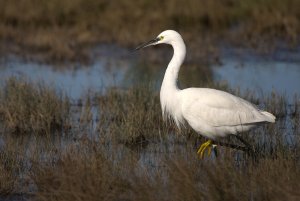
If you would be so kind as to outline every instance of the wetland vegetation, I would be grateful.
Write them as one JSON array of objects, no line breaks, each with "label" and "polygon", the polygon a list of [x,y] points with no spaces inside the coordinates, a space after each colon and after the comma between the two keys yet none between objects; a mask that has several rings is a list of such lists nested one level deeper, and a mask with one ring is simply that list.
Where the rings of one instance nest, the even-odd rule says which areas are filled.
[{"label": "wetland vegetation", "polygon": [[192,58],[209,54],[216,53],[218,48],[217,44],[221,42],[251,47],[258,47],[262,49],[269,49],[284,42],[291,46],[296,45],[299,40],[300,21],[299,0],[289,0],[285,1],[277,0],[202,0],[198,1],[192,0],[181,1],[177,0],[158,1],[140,0],[133,3],[126,0],[113,1],[101,0],[58,0],[44,1],[28,0],[24,1],[12,0],[0,0],[0,28],[1,54],[14,53],[36,59],[42,57],[42,61],[52,62],[59,61],[86,61],[90,56],[87,48],[101,42],[110,42],[132,47],[166,29],[174,29],[179,31],[188,43],[194,54]]},{"label": "wetland vegetation", "polygon": [[[30,112],[18,114],[21,118],[26,114],[32,117],[34,121],[22,123],[29,118],[24,118],[20,123],[31,127],[19,127],[26,130],[15,136],[7,131],[8,116],[1,113],[1,136],[2,142],[0,155],[1,181],[0,189],[1,195],[23,195],[29,199],[46,200],[162,200],[270,200],[297,200],[299,185],[300,124],[299,99],[295,98],[294,102],[287,103],[284,96],[275,94],[268,96],[264,99],[259,99],[250,93],[244,97],[266,108],[278,117],[276,124],[266,125],[243,135],[246,140],[252,144],[257,154],[257,159],[253,161],[247,154],[237,150],[222,147],[218,147],[219,155],[200,160],[196,154],[197,148],[205,139],[196,135],[189,127],[179,130],[171,123],[162,122],[158,93],[152,86],[137,86],[126,89],[111,88],[103,94],[96,95],[92,98],[83,98],[82,104],[69,104],[64,98],[60,98],[47,87],[43,88],[43,93],[50,96],[44,99],[37,95],[30,97],[33,104]],[[31,83],[12,79],[7,82],[1,93],[5,93],[11,87],[23,87],[18,99],[21,101],[28,98],[28,94],[38,93],[36,87]],[[47,130],[35,130],[48,121],[50,116],[52,120],[61,118],[60,125],[68,125],[69,129],[60,129],[47,134]],[[13,100],[9,102],[18,108],[19,102]],[[219,88],[220,86],[208,83],[210,87]],[[239,143],[230,138],[228,142]],[[73,113],[68,113],[70,106]],[[55,111],[56,115],[48,115]]]},{"label": "wetland vegetation", "polygon": [[[300,178],[300,89],[297,81],[299,63],[300,2],[296,0],[217,0],[155,1],[141,0],[134,3],[126,0],[115,1],[97,0],[22,0],[0,0],[0,129],[0,200],[88,200],[142,201],[163,200],[167,201],[218,200],[299,200]],[[164,71],[163,67],[170,55],[163,49],[147,50],[143,53],[133,55],[129,49],[140,43],[155,36],[165,29],[175,29],[182,33],[188,47],[188,59],[180,72],[179,79],[181,88],[194,86],[220,89],[242,97],[275,115],[277,119],[275,124],[264,125],[241,136],[251,144],[256,154],[254,158],[239,150],[218,146],[218,156],[213,155],[202,160],[195,154],[200,144],[206,140],[188,127],[179,130],[173,123],[162,119],[158,91]],[[244,88],[228,79],[236,81],[237,77],[216,78],[216,72],[222,68],[229,73],[245,70],[246,77],[256,77],[265,81],[258,85],[255,79],[242,80],[248,84]],[[222,54],[224,47],[239,47],[237,56]],[[242,49],[250,50],[261,50],[265,53],[259,58]],[[220,142],[240,145],[235,138],[228,137]],[[272,50],[284,46],[293,50],[284,49],[280,53]],[[258,60],[269,60],[268,68]],[[244,62],[230,62],[243,58]],[[292,56],[283,58],[284,53]],[[212,67],[212,61],[219,65]],[[266,82],[272,83],[267,89]],[[273,64],[281,64],[272,69]],[[231,70],[225,65],[233,65]],[[143,59],[147,54],[147,62]],[[261,72],[269,75],[264,77]]]}]

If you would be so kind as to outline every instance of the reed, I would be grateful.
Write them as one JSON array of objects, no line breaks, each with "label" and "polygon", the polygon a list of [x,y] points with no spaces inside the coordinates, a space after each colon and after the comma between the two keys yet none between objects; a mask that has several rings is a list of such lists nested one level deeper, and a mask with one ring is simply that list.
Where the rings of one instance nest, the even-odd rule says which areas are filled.
[{"label": "reed", "polygon": [[25,80],[19,80],[16,78],[11,78],[6,81],[4,86],[2,87],[0,95],[0,123],[5,129],[4,133],[13,133],[18,135],[29,134],[37,134],[49,136],[57,131],[67,130],[68,126],[69,112],[70,104],[68,98],[56,92],[55,90],[40,83],[36,85]]}]

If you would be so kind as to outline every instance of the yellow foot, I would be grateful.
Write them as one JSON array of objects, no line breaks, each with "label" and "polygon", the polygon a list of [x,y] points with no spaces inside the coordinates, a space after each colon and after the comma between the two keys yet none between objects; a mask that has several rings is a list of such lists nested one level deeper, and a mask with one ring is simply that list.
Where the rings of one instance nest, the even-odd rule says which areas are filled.
[{"label": "yellow foot", "polygon": [[197,152],[197,154],[200,156],[201,160],[204,156],[205,150],[208,149],[208,156],[212,155],[211,154],[211,150],[213,145],[212,140],[208,140],[208,141],[202,144],[199,148]]}]

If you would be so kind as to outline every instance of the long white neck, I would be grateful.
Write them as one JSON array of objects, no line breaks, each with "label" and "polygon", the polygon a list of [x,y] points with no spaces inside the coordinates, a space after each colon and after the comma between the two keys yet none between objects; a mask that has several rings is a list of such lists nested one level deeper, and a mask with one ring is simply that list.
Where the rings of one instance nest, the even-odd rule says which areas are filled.
[{"label": "long white neck", "polygon": [[174,52],[173,56],[167,67],[163,81],[161,89],[175,90],[179,90],[178,89],[177,85],[178,73],[183,62],[185,58],[186,52],[186,47],[183,40],[180,38],[181,39],[171,43],[171,44],[173,48]]},{"label": "long white neck", "polygon": [[181,118],[177,117],[176,116],[176,108],[178,108],[178,105],[176,105],[177,94],[179,90],[177,85],[178,73],[180,69],[180,67],[183,62],[185,58],[186,52],[186,47],[182,38],[177,38],[177,40],[171,42],[170,44],[172,45],[174,52],[173,56],[166,70],[162,84],[160,94],[160,99],[162,110],[163,116],[172,116],[175,121],[178,126]]}]

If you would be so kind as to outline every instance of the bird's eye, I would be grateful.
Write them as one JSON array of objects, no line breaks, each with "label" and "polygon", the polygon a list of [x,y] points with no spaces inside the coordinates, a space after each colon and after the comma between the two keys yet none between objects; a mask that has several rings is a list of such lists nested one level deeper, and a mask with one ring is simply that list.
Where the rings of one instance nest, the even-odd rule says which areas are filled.
[{"label": "bird's eye", "polygon": [[161,36],[159,37],[161,41],[162,40],[164,39],[164,36]]}]

